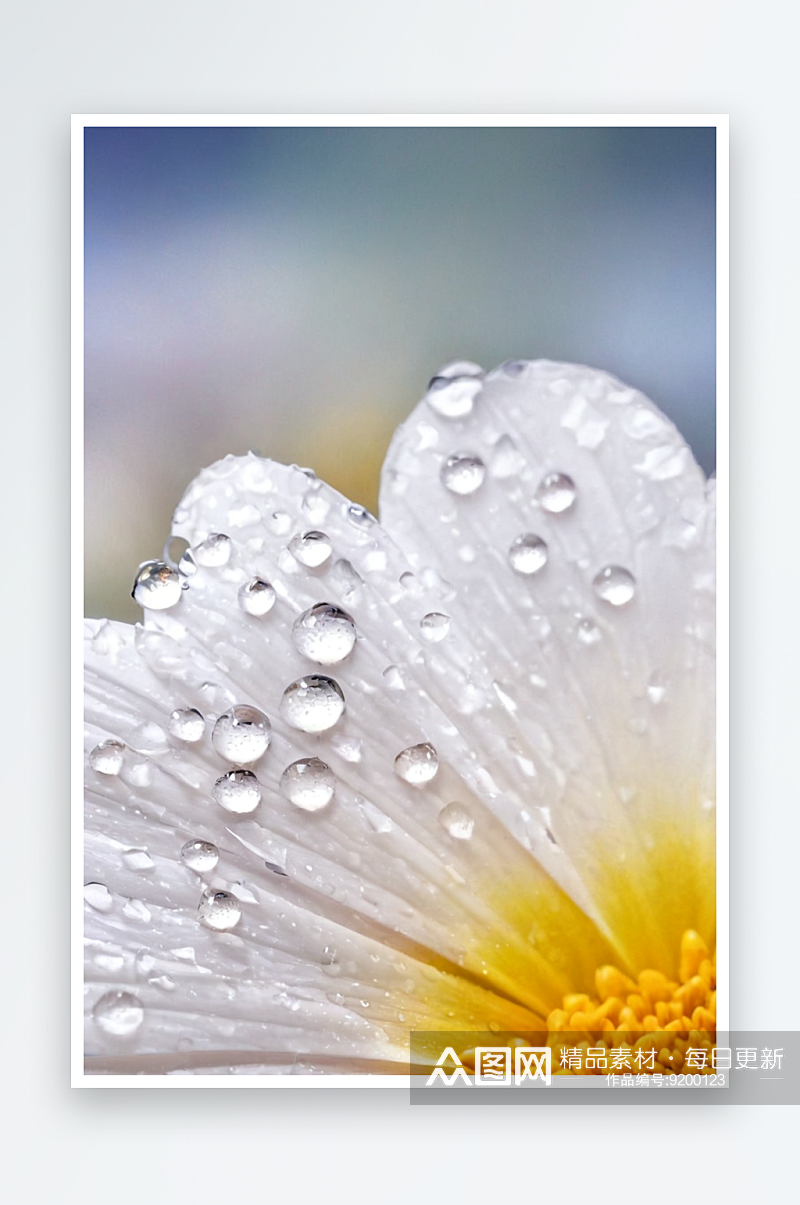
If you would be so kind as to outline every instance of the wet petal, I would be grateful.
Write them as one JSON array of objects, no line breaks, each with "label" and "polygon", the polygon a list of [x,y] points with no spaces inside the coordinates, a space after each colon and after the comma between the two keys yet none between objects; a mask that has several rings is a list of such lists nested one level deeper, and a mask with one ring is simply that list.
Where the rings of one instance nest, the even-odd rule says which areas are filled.
[{"label": "wet petal", "polygon": [[[512,362],[487,375],[466,413],[454,416],[442,407],[440,388],[424,399],[393,440],[382,481],[381,518],[422,579],[439,573],[452,583],[451,636],[426,655],[427,668],[443,684],[453,681],[452,707],[471,714],[466,722],[478,764],[492,777],[493,789],[474,781],[521,843],[535,842],[543,824],[579,876],[632,965],[671,965],[682,929],[693,923],[713,937],[714,593],[713,508],[702,473],[676,430],[643,395],[600,371],[548,362]],[[467,681],[458,681],[462,657],[456,638],[465,637],[472,649]],[[469,466],[474,489],[453,488],[454,466]]]}]

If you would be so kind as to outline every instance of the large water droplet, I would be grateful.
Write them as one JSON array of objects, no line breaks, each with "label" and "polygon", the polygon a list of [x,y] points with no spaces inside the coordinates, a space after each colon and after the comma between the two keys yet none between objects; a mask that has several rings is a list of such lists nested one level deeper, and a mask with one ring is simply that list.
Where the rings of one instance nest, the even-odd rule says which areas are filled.
[{"label": "large water droplet", "polygon": [[186,842],[182,847],[180,853],[184,864],[191,870],[197,873],[205,873],[211,871],[217,866],[219,859],[219,850],[214,844],[203,840],[195,839]]},{"label": "large water droplet", "polygon": [[194,548],[193,552],[196,563],[200,566],[208,568],[214,568],[221,567],[227,564],[230,558],[232,545],[229,536],[219,533],[212,533],[207,538]]},{"label": "large water droplet", "polygon": [[460,804],[454,802],[446,806],[438,815],[438,821],[452,837],[458,840],[469,840],[472,836],[474,828],[474,820]]},{"label": "large water droplet", "polygon": [[189,708],[187,709],[177,709],[172,712],[168,724],[169,733],[175,738],[185,742],[193,743],[202,739],[205,729],[205,721],[203,716],[197,709]]},{"label": "large water droplet", "polygon": [[424,398],[439,415],[449,418],[461,418],[471,413],[476,398],[483,386],[484,370],[477,364],[467,361],[457,361],[443,367],[431,380]]},{"label": "large water droplet", "polygon": [[410,784],[415,785],[421,785],[429,782],[436,776],[439,766],[439,759],[435,749],[430,743],[422,743],[403,750],[394,760],[394,768],[399,777]]},{"label": "large water droplet", "polygon": [[441,613],[433,612],[424,616],[420,621],[420,627],[423,637],[430,642],[435,643],[440,641],[446,637],[450,628],[450,617]]},{"label": "large water droplet", "polygon": [[270,745],[270,723],[266,715],[256,708],[248,705],[236,705],[218,718],[212,733],[212,744],[219,755],[229,761],[238,765],[246,765],[253,764],[261,758]]},{"label": "large water droplet", "polygon": [[345,711],[345,702],[342,690],[333,679],[320,675],[309,675],[292,683],[284,692],[280,709],[285,720],[293,727],[308,733],[319,733],[333,727]]},{"label": "large water droplet", "polygon": [[573,480],[565,474],[558,472],[545,475],[536,492],[536,498],[542,508],[546,511],[553,514],[562,513],[571,507],[575,500],[577,491]]},{"label": "large water droplet", "polygon": [[325,807],[333,797],[335,789],[335,777],[328,765],[317,757],[297,761],[288,766],[282,774],[280,785],[284,795],[297,807],[310,812],[315,812]]},{"label": "large water droplet", "polygon": [[333,665],[345,659],[353,649],[356,638],[355,622],[345,611],[330,603],[319,603],[299,616],[293,626],[293,636],[296,647],[301,654],[322,665]]},{"label": "large water droplet", "polygon": [[182,593],[182,584],[180,574],[164,562],[158,561],[149,561],[140,566],[133,587],[132,596],[137,603],[144,608],[152,610],[163,610],[172,607],[180,600]]},{"label": "large water droplet", "polygon": [[593,585],[596,593],[604,601],[614,606],[621,606],[630,601],[634,596],[636,584],[633,575],[625,568],[614,565],[609,565],[602,569],[594,578]]},{"label": "large water droplet", "polygon": [[103,774],[115,776],[119,774],[123,766],[125,745],[111,738],[102,742],[92,749],[88,756],[89,764],[93,770]]},{"label": "large water droplet", "polygon": [[535,574],[543,568],[548,558],[547,546],[544,540],[532,533],[526,533],[515,539],[510,548],[508,554],[509,563],[515,572],[524,576]]},{"label": "large water droplet", "polygon": [[329,560],[332,552],[332,544],[330,539],[325,533],[318,531],[308,531],[293,537],[289,544],[289,550],[298,562],[308,568],[314,569],[319,568]]},{"label": "large water droplet", "polygon": [[261,802],[262,793],[260,784],[255,774],[248,770],[237,769],[228,772],[215,782],[212,792],[215,801],[227,811],[237,814],[246,814],[255,810]]},{"label": "large water droplet", "polygon": [[238,600],[243,611],[254,617],[261,617],[267,614],[274,606],[276,599],[275,591],[271,584],[260,578],[255,578],[241,586],[238,592]]},{"label": "large water droplet", "polygon": [[483,462],[478,456],[468,453],[463,453],[449,456],[443,464],[440,473],[441,483],[451,492],[463,496],[473,494],[482,484],[486,475],[486,468]]},{"label": "large water droplet", "polygon": [[241,919],[242,911],[241,906],[235,896],[228,892],[220,890],[207,889],[204,893],[198,908],[200,920],[209,928],[216,931],[224,931],[232,929]]},{"label": "large water droplet", "polygon": [[114,990],[106,993],[95,1004],[92,1013],[93,1018],[98,1027],[108,1034],[117,1037],[127,1037],[139,1030],[144,1018],[144,1010],[138,998],[126,991]]}]

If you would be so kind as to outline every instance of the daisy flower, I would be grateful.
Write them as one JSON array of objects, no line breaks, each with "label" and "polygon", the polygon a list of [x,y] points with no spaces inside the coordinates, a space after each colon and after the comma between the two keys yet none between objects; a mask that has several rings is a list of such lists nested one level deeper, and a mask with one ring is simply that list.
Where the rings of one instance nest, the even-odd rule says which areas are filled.
[{"label": "daisy flower", "polygon": [[141,566],[134,587],[143,622],[86,621],[85,1002],[87,1069],[99,1072],[408,1072],[411,1032],[549,1032],[608,1045],[657,1030],[675,1034],[674,1052],[713,1038],[715,1019],[714,496],[678,431],[643,395],[603,372],[560,363],[513,361],[487,374],[468,361],[446,366],[393,440],[382,475],[380,523],[305,470],[250,456],[226,458],[200,473],[178,506],[164,559]]}]

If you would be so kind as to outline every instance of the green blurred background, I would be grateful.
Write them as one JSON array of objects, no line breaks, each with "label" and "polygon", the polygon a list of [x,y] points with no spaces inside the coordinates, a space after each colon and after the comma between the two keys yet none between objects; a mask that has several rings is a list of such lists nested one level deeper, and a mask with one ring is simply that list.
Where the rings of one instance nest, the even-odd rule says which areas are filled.
[{"label": "green blurred background", "polygon": [[348,496],[375,511],[380,465],[394,429],[416,403],[436,369],[449,360],[468,357],[490,368],[507,358],[561,358],[608,369],[648,393],[675,420],[708,472],[715,466],[715,134],[714,128],[300,128],[92,127],[85,131],[86,614],[131,619],[141,617],[128,592],[138,563],[161,554],[173,509],[196,471],[229,452],[253,451],[309,466]]}]

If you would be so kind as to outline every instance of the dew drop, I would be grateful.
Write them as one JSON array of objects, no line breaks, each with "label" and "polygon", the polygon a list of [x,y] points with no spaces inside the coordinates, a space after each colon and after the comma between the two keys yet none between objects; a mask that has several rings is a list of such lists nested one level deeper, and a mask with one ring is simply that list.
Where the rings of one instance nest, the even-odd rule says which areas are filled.
[{"label": "dew drop", "polygon": [[438,821],[452,837],[458,840],[469,840],[472,836],[474,828],[474,820],[464,808],[458,803],[451,803],[441,810],[438,816]]},{"label": "dew drop", "polygon": [[362,506],[355,504],[347,506],[347,517],[352,525],[361,530],[367,530],[375,524],[376,520],[372,514]]},{"label": "dew drop", "polygon": [[332,552],[332,544],[330,539],[325,533],[318,531],[308,531],[293,537],[289,544],[289,550],[296,560],[305,567],[314,569],[319,568],[329,560]]},{"label": "dew drop", "polygon": [[245,814],[253,812],[259,805],[262,797],[261,786],[255,774],[246,769],[236,769],[228,772],[216,780],[212,792],[214,800],[226,811],[237,814]]},{"label": "dew drop", "polygon": [[280,784],[282,791],[292,804],[305,811],[316,812],[327,806],[333,797],[335,789],[335,776],[327,764],[318,758],[315,757],[296,761],[287,767],[282,774]]},{"label": "dew drop", "polygon": [[623,567],[610,565],[602,569],[594,578],[593,585],[596,594],[604,601],[614,606],[620,606],[629,602],[634,596],[636,584],[633,575]]},{"label": "dew drop", "polygon": [[440,473],[441,482],[450,492],[464,496],[473,494],[482,484],[486,475],[486,468],[483,462],[478,456],[468,453],[449,456],[443,464]]},{"label": "dew drop", "polygon": [[112,911],[113,907],[113,898],[107,887],[103,884],[92,882],[84,885],[83,892],[85,902],[97,911],[106,914]]},{"label": "dew drop", "polygon": [[270,723],[266,715],[256,708],[248,705],[236,705],[218,718],[212,733],[212,743],[217,753],[225,759],[238,765],[246,765],[253,764],[261,758],[270,745]]},{"label": "dew drop", "polygon": [[422,743],[403,750],[394,760],[394,768],[399,777],[408,783],[414,785],[422,785],[431,781],[437,774],[439,767],[439,759],[435,749],[430,743]]},{"label": "dew drop", "polygon": [[557,472],[545,475],[536,492],[536,498],[542,508],[549,513],[554,514],[561,513],[569,509],[574,503],[577,491],[572,479],[565,474]]},{"label": "dew drop", "polygon": [[271,584],[257,577],[241,586],[238,592],[239,605],[244,612],[255,617],[262,617],[272,610],[276,600],[275,591]]},{"label": "dew drop", "polygon": [[390,665],[382,672],[382,676],[388,688],[392,690],[401,691],[405,690],[405,684],[402,672],[398,666],[394,665]]},{"label": "dew drop", "polygon": [[153,860],[149,854],[145,849],[137,848],[132,848],[122,852],[121,859],[125,867],[133,871],[140,872],[151,870],[155,865]]},{"label": "dew drop", "polygon": [[145,609],[162,610],[172,607],[180,600],[182,593],[182,584],[180,574],[164,562],[158,561],[149,561],[140,566],[134,584],[132,596],[137,603]]},{"label": "dew drop", "polygon": [[102,774],[114,776],[119,775],[123,765],[125,748],[123,744],[115,740],[110,739],[102,742],[93,748],[89,754],[88,760],[92,769]]},{"label": "dew drop", "polygon": [[211,871],[217,866],[219,859],[219,849],[212,843],[194,838],[183,845],[180,852],[184,864],[191,870],[197,873],[203,873]]},{"label": "dew drop", "polygon": [[242,910],[240,904],[234,895],[226,891],[207,889],[204,893],[198,908],[200,920],[209,928],[216,931],[226,931],[232,929],[241,920]]},{"label": "dew drop", "polygon": [[493,449],[490,462],[491,472],[495,478],[504,480],[517,476],[525,468],[525,458],[519,451],[512,437],[505,433],[498,440]]},{"label": "dew drop", "polygon": [[308,733],[317,733],[325,731],[334,726],[345,711],[345,700],[342,690],[333,679],[320,675],[309,675],[294,682],[285,690],[280,707],[282,716],[292,727]]},{"label": "dew drop", "polygon": [[331,665],[339,663],[349,655],[355,645],[356,631],[354,622],[347,612],[332,604],[318,603],[297,618],[293,626],[293,638],[296,647],[301,654],[320,665]]},{"label": "dew drop", "polygon": [[500,365],[497,371],[509,378],[517,378],[523,374],[528,366],[528,361],[522,360],[509,360]]},{"label": "dew drop", "polygon": [[194,548],[193,553],[197,565],[207,568],[214,568],[221,567],[227,564],[230,558],[232,545],[230,538],[226,535],[218,533],[212,533],[207,538]]},{"label": "dew drop", "polygon": [[513,570],[520,575],[527,576],[534,574],[541,570],[547,562],[548,556],[548,550],[545,541],[535,534],[527,533],[517,537],[511,545],[508,552],[508,560]]},{"label": "dew drop", "polygon": [[197,564],[190,548],[187,548],[181,556],[178,565],[178,570],[183,577],[190,577],[197,573]]},{"label": "dew drop", "polygon": [[602,634],[598,625],[588,618],[584,618],[578,623],[577,630],[578,640],[585,645],[591,645],[600,641]]},{"label": "dew drop", "polygon": [[177,709],[172,712],[168,724],[168,729],[170,734],[177,739],[185,742],[194,743],[202,739],[205,729],[205,721],[203,716],[197,709],[190,708],[186,709]]},{"label": "dew drop", "polygon": [[450,628],[450,617],[442,613],[432,612],[424,616],[420,621],[420,627],[423,637],[430,642],[435,643],[440,641],[446,637]]},{"label": "dew drop", "polygon": [[98,1027],[106,1033],[116,1037],[127,1037],[139,1030],[144,1018],[144,1010],[139,1000],[132,994],[125,991],[116,990],[105,993],[95,1004],[92,1013],[93,1018]]},{"label": "dew drop", "polygon": [[479,365],[468,361],[457,361],[443,367],[431,380],[424,398],[436,413],[447,418],[461,418],[471,413],[476,398],[483,388],[484,371]]}]

